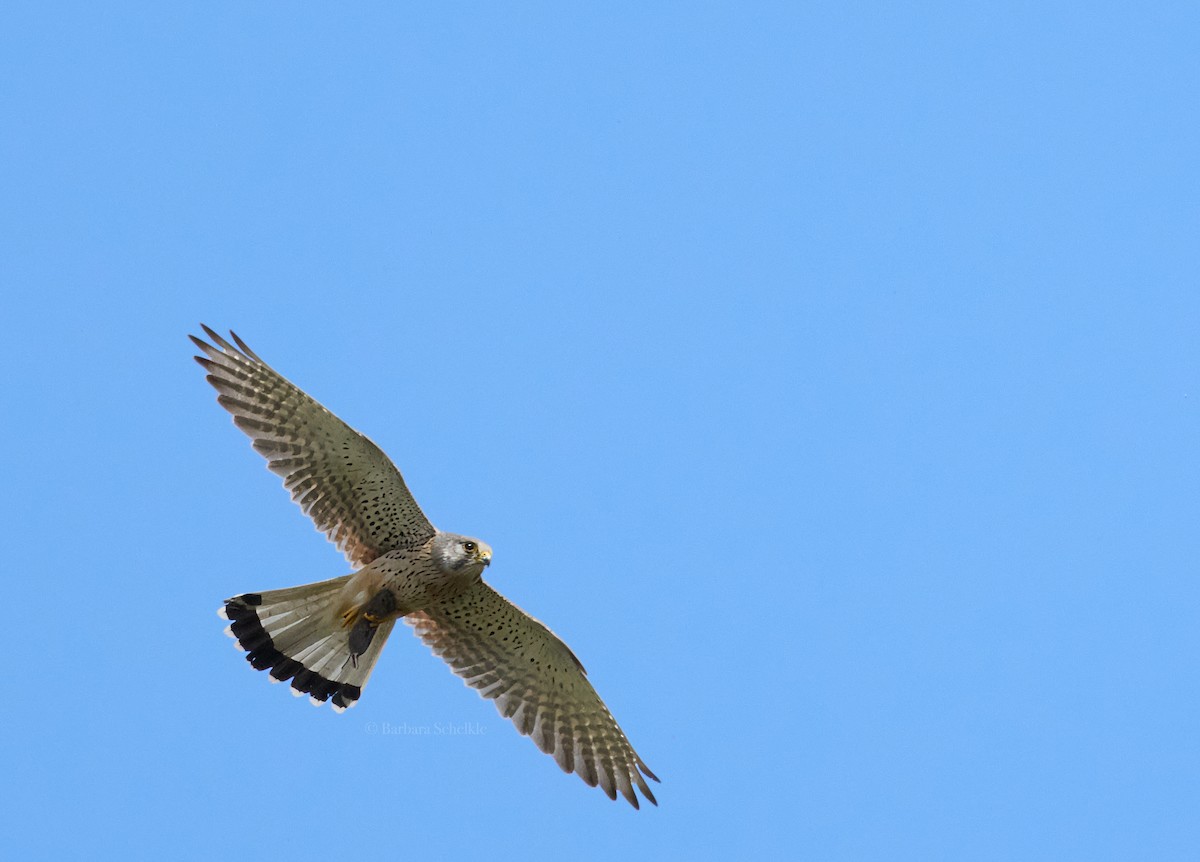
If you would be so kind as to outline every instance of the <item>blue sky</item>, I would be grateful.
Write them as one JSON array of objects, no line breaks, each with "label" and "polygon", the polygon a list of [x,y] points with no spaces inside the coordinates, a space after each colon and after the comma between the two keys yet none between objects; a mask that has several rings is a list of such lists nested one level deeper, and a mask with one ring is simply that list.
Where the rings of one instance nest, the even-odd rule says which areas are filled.
[{"label": "blue sky", "polygon": [[[620,4],[566,11],[551,4],[353,4],[10,4],[0,15],[0,317],[5,327],[4,448],[9,697],[4,713],[6,857],[336,858],[365,851],[433,858],[496,853],[584,858],[1025,859],[1188,859],[1200,840],[1197,541],[1200,419],[1199,15],[1191,4],[837,4]],[[202,322],[236,330],[271,364],[386,449],[436,525],[480,536],[496,549],[489,580],[570,643],[647,763],[662,777],[659,808],[635,812],[564,775],[409,635],[398,630],[356,710],[339,716],[294,700],[244,665],[213,612],[225,596],[331,578],[347,571],[213,401],[185,336]],[[473,730],[383,735],[383,725]]]}]

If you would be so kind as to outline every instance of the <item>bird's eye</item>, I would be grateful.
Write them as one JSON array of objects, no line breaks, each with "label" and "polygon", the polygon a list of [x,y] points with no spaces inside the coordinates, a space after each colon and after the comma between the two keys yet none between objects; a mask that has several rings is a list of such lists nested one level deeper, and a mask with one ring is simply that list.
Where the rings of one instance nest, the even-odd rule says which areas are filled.
[{"label": "bird's eye", "polygon": [[472,553],[476,550],[476,543],[469,541],[463,543],[463,547],[467,552]]}]

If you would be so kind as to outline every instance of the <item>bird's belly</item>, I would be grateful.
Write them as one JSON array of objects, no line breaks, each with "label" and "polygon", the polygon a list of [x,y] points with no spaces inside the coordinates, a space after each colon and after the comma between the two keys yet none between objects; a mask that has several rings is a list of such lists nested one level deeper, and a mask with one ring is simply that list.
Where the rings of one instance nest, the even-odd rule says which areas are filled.
[{"label": "bird's belly", "polygon": [[399,616],[429,607],[453,598],[468,589],[472,579],[466,579],[438,572],[406,572],[387,579],[383,585],[395,595]]}]

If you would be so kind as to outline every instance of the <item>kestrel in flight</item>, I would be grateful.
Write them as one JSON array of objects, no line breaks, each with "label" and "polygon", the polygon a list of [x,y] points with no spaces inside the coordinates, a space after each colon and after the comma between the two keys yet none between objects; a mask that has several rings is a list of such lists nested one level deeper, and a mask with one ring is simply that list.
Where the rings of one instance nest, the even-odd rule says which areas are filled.
[{"label": "kestrel in flight", "polygon": [[239,595],[226,600],[218,614],[231,622],[227,630],[255,669],[269,671],[272,682],[290,680],[293,695],[308,694],[315,705],[329,701],[338,713],[355,704],[397,619],[403,619],[450,668],[560,765],[614,799],[619,791],[634,808],[640,807],[635,787],[653,804],[658,804],[642,775],[656,781],[586,677],[582,664],[560,638],[482,581],[482,573],[492,560],[492,548],[478,539],[437,530],[422,513],[396,467],[381,450],[263,362],[235,333],[232,344],[204,325],[210,343],[190,335],[204,356],[196,356],[223,406],[303,510],[346,556],[354,570],[351,574],[303,586]]}]

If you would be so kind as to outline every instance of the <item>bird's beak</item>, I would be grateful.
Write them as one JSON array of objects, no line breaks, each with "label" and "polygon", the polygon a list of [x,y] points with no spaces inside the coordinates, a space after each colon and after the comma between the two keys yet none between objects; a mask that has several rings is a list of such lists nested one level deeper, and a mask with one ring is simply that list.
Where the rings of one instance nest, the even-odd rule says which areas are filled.
[{"label": "bird's beak", "polygon": [[484,566],[489,566],[493,555],[490,550],[486,551],[482,551],[479,556],[480,559]]}]

